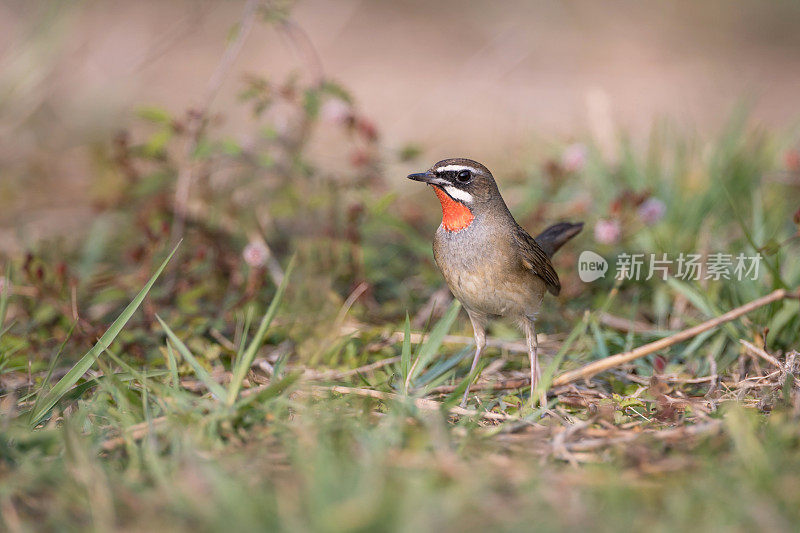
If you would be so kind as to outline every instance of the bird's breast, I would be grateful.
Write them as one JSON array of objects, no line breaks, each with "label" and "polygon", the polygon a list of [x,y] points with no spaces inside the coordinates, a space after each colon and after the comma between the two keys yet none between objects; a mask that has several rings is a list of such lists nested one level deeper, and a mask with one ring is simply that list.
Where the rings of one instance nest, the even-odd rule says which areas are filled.
[{"label": "bird's breast", "polygon": [[491,316],[503,316],[518,317],[535,315],[540,307],[545,288],[543,281],[521,268],[510,238],[504,238],[502,232],[493,231],[474,223],[459,232],[451,232],[440,226],[434,239],[434,258],[453,295],[469,310]]}]

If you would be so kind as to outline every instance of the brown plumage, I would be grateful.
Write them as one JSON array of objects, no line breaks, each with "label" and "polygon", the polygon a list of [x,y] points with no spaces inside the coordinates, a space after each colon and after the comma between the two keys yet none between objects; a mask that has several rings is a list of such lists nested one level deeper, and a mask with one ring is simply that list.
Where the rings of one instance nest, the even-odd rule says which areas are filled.
[{"label": "brown plumage", "polygon": [[[581,230],[582,224],[561,223],[547,229],[535,239],[517,224],[507,207],[489,170],[479,163],[468,159],[458,158],[440,161],[424,173],[408,175],[410,179],[424,182],[435,188],[442,205],[443,220],[436,232],[433,244],[434,258],[453,295],[460,301],[470,317],[476,339],[476,350],[470,373],[476,367],[485,343],[485,328],[488,320],[506,316],[516,321],[525,332],[530,356],[532,391],[536,388],[539,370],[534,323],[546,291],[557,296],[562,286],[549,258],[554,252]],[[467,403],[468,387],[461,405]]]}]

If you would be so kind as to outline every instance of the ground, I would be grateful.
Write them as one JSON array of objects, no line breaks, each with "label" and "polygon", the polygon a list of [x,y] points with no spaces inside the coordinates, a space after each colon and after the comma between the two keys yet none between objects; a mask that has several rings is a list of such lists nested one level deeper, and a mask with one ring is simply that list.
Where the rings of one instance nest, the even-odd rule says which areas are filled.
[{"label": "ground", "polygon": [[[0,518],[9,531],[44,530],[447,530],[751,530],[792,531],[798,518],[800,451],[798,369],[798,243],[800,168],[796,133],[755,119],[764,111],[738,108],[700,133],[657,121],[650,131],[552,136],[546,146],[531,142],[527,157],[497,165],[498,182],[518,222],[534,234],[556,220],[582,220],[587,227],[553,259],[564,289],[558,297],[547,296],[539,322],[548,404],[531,403],[525,350],[514,324],[494,323],[482,370],[465,409],[458,408],[473,350],[468,318],[450,297],[432,260],[430,242],[440,216],[435,196],[398,176],[430,166],[437,146],[423,136],[393,140],[344,79],[252,75],[230,78],[232,70],[223,72],[240,101],[206,106],[152,102],[137,106],[113,131],[74,143],[79,187],[60,192],[53,182],[67,163],[39,146],[46,107],[15,126],[20,152],[2,160],[9,177],[0,186],[4,211],[34,213],[7,234],[0,300]],[[620,256],[638,253],[676,259],[662,275],[619,276]],[[255,33],[274,27],[302,50],[291,13],[272,6],[252,20]],[[610,263],[606,277],[582,282],[578,257],[588,249]],[[738,255],[761,257],[758,272],[736,275],[732,265]],[[679,255],[700,254],[703,266],[695,278],[680,270]],[[641,356],[592,372],[590,365],[636,349]],[[234,27],[220,49],[235,49],[249,19]],[[730,257],[729,275],[714,275],[715,253]],[[237,115],[238,135],[231,135],[226,118]],[[686,337],[651,348],[649,344],[675,335]]]}]

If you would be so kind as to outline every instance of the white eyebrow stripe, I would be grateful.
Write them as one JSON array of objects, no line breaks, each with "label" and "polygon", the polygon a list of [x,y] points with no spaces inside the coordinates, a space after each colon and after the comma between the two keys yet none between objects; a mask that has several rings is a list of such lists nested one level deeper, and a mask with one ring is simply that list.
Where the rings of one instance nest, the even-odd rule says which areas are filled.
[{"label": "white eyebrow stripe", "polygon": [[438,172],[457,171],[468,170],[476,172],[480,172],[473,167],[469,166],[457,165],[452,164],[436,168],[435,171]]},{"label": "white eyebrow stripe", "polygon": [[448,194],[453,198],[460,201],[465,202],[473,202],[473,196],[465,191],[457,188],[451,185],[443,187]]}]

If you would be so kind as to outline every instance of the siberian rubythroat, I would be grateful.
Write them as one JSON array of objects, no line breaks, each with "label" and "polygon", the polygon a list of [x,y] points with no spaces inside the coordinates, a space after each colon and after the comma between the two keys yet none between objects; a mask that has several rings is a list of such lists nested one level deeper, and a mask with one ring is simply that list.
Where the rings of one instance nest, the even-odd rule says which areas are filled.
[{"label": "siberian rubythroat", "polygon": [[[473,327],[476,346],[470,374],[475,370],[486,343],[485,334],[486,325],[492,319],[506,317],[516,321],[525,333],[530,360],[531,384],[531,398],[540,378],[535,322],[546,291],[557,296],[562,286],[549,258],[564,244],[582,230],[583,224],[563,222],[549,227],[533,239],[513,218],[490,171],[481,164],[469,159],[457,158],[439,161],[426,172],[408,175],[408,178],[431,185],[441,204],[443,217],[433,239],[434,258],[451,291],[467,311]],[[465,406],[469,393],[469,384],[460,405]]]}]

